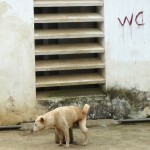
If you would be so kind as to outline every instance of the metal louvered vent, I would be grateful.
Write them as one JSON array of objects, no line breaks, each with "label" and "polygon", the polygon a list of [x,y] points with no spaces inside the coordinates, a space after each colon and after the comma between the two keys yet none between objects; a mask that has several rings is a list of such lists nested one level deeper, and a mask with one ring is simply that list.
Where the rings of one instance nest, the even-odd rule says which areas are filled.
[{"label": "metal louvered vent", "polygon": [[103,26],[103,1],[99,0],[38,0],[34,0],[34,10],[35,18],[34,16],[35,28],[35,56],[36,64],[35,68],[36,72],[36,81],[37,99],[44,97],[50,96],[50,92],[54,90],[75,89],[95,88],[105,84],[105,79],[104,72],[105,68],[104,59],[104,50],[103,43],[104,39]]}]

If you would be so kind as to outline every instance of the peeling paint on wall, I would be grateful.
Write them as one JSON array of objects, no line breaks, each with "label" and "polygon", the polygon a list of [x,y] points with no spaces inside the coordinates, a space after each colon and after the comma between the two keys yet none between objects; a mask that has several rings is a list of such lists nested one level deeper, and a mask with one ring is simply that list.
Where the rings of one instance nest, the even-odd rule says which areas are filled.
[{"label": "peeling paint on wall", "polygon": [[0,101],[0,125],[12,125],[28,121],[33,121],[36,117],[38,115],[44,114],[48,111],[48,107],[46,110],[46,108],[42,106],[37,104],[35,106],[31,101],[30,106],[26,101],[22,101],[22,104],[19,104],[14,97],[14,96],[9,93],[6,99],[3,99],[3,102]]}]

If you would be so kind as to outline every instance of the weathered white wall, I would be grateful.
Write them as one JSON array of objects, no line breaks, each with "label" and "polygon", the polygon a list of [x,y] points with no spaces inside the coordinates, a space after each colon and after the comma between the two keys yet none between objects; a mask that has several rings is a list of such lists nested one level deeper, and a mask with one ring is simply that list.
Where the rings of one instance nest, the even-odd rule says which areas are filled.
[{"label": "weathered white wall", "polygon": [[34,114],[34,110],[36,102],[35,93],[35,81],[34,62],[35,64],[34,57],[34,33],[33,10],[33,0],[0,0],[0,124],[11,124],[24,120],[29,119]]},{"label": "weathered white wall", "polygon": [[[106,58],[106,75],[107,87],[119,86],[123,88],[136,88],[139,90],[146,91],[150,90],[150,33],[150,0],[104,0],[105,7],[105,36]],[[122,27],[121,22],[122,24],[126,15],[129,18],[130,26],[126,19],[126,23]],[[121,23],[119,22],[118,18],[120,19]]]},{"label": "weathered white wall", "polygon": [[[35,74],[34,67],[35,69],[34,52],[34,37],[33,0],[0,0],[0,124],[12,124],[23,120],[27,120],[35,114],[36,107],[35,86]],[[146,91],[150,90],[150,68],[149,70],[150,62],[150,18],[150,0],[104,0],[105,8],[104,6],[105,22],[105,37],[106,59],[106,75],[107,87],[112,87],[117,85],[121,87],[132,88],[136,88],[140,90]],[[130,24],[126,21],[124,25],[120,25],[122,24],[126,15],[129,20]],[[118,18],[120,19],[121,23],[119,22]]]}]

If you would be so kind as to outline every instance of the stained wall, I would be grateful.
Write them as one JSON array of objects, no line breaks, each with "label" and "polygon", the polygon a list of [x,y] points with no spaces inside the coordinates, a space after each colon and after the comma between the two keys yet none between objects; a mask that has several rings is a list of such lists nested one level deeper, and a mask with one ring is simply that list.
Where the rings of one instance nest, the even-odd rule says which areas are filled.
[{"label": "stained wall", "polygon": [[25,120],[30,120],[31,116],[33,116],[35,112],[36,103],[35,90],[35,74],[34,67],[35,69],[34,46],[34,31],[33,8],[33,1],[29,0],[18,0],[20,1],[12,0],[0,0],[0,125],[7,124],[13,124]]},{"label": "stained wall", "polygon": [[104,0],[105,28],[105,33],[106,65],[106,81],[107,87],[113,87],[118,86],[124,88],[130,89],[135,88],[141,91],[149,91],[150,89],[150,50],[150,37],[149,39],[150,31],[150,10],[149,12],[150,0]]}]

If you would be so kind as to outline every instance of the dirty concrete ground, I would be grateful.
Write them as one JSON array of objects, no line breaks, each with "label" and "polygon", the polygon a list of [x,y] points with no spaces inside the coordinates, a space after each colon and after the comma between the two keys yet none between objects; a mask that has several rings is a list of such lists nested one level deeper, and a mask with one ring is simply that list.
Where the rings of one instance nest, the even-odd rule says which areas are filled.
[{"label": "dirty concrete ground", "polygon": [[[150,122],[148,123],[125,124],[116,124],[106,120],[103,121],[93,121],[87,126],[91,127],[89,129],[89,144],[86,146],[82,146],[81,143],[83,139],[83,136],[78,128],[73,129],[74,137],[74,142],[76,143],[71,144],[69,149],[88,150],[142,150],[150,150]],[[59,147],[55,142],[55,132],[53,129],[41,132],[35,134],[31,134],[29,130],[23,131],[18,130],[4,131],[0,131],[0,150],[51,150],[51,149],[55,150],[59,150],[64,149],[63,147]]]}]

